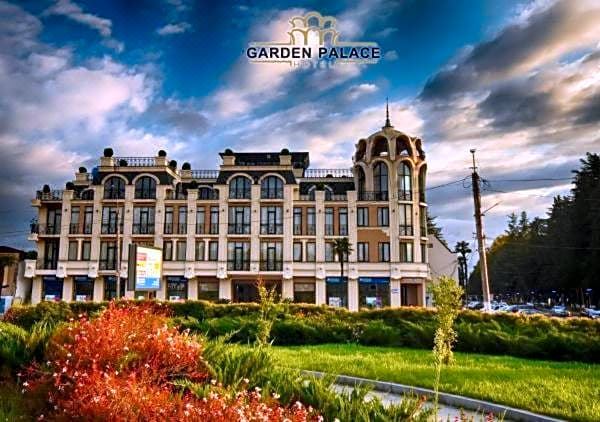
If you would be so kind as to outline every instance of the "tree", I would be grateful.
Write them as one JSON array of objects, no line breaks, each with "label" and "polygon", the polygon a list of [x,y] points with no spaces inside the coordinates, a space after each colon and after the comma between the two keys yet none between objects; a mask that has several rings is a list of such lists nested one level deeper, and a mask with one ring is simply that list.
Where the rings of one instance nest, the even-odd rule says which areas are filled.
[{"label": "tree", "polygon": [[441,227],[438,226],[436,221],[435,221],[437,217],[435,216],[431,216],[427,210],[427,232],[436,236],[438,240],[443,243],[447,248],[449,246],[444,238]]},{"label": "tree", "polygon": [[456,243],[454,251],[455,253],[459,254],[458,260],[459,264],[459,283],[466,291],[466,286],[468,273],[467,260],[467,255],[472,252],[467,241],[460,241]]},{"label": "tree", "polygon": [[333,241],[333,249],[334,253],[338,255],[339,259],[341,272],[340,271],[341,277],[342,282],[344,278],[344,261],[347,256],[353,251],[352,246],[347,237],[338,238]]}]

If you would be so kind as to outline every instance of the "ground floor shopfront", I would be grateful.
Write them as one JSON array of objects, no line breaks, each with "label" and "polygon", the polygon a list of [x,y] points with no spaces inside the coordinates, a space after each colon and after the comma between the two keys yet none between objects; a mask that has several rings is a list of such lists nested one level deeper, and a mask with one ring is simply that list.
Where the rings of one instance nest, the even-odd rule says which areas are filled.
[{"label": "ground floor shopfront", "polygon": [[[288,279],[267,276],[262,278],[268,289],[274,289],[279,297],[300,303],[324,304],[356,310],[363,308],[375,308],[405,306],[430,306],[427,294],[427,280],[418,278],[360,277],[356,278],[326,277],[322,279],[306,277],[299,277]],[[255,278],[244,276],[221,279],[214,277],[196,277],[189,279],[182,276],[164,276],[159,291],[132,291],[127,289],[127,279],[121,279],[120,288],[120,296],[133,299],[182,300],[205,300],[212,301],[225,300],[233,302],[255,302],[260,299]],[[115,275],[104,275],[94,278],[83,276],[72,276],[60,278],[51,275],[34,277],[32,288],[32,302],[37,303],[43,300],[54,301],[100,301],[111,300],[117,296],[117,281]]]}]

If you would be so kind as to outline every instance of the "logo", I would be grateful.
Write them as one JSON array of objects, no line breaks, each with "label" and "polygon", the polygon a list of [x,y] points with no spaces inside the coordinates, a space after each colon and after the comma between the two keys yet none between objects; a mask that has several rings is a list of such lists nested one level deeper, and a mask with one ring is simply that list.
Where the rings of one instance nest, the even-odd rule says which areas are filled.
[{"label": "logo", "polygon": [[330,16],[323,16],[317,12],[310,12],[302,16],[294,16],[290,20],[289,42],[251,42],[245,52],[247,59],[254,63],[287,63],[291,66],[306,67],[330,67],[336,64],[354,63],[365,64],[377,63],[381,57],[381,50],[376,42],[345,42],[340,40],[340,34],[336,28],[336,19]]}]

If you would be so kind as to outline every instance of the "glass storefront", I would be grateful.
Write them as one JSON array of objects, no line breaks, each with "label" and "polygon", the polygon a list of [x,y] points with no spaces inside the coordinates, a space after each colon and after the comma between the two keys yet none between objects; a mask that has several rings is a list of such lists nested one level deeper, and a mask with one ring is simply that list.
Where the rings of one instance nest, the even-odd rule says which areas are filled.
[{"label": "glass storefront", "polygon": [[[116,276],[104,276],[104,300],[109,301],[116,298],[116,293],[117,289],[116,284]],[[127,280],[122,278],[121,278],[120,285],[120,296],[122,299],[125,295],[126,286]]]},{"label": "glass storefront", "polygon": [[359,307],[380,308],[390,306],[390,279],[387,277],[359,277]]},{"label": "glass storefront", "polygon": [[73,280],[73,299],[78,302],[85,301],[92,301],[94,292],[94,279],[86,276],[76,276]]},{"label": "glass storefront", "polygon": [[401,286],[401,306],[421,306],[421,301],[419,297],[421,290],[421,285],[417,284],[406,284],[402,283]]},{"label": "glass storefront", "polygon": [[217,301],[219,298],[219,282],[215,281],[214,282],[210,282],[198,281],[198,300]]},{"label": "glass storefront", "polygon": [[312,304],[316,303],[315,283],[294,282],[294,303],[308,303]]},{"label": "glass storefront", "polygon": [[348,307],[348,286],[347,277],[341,278],[343,277],[326,277],[326,296],[328,305],[334,307]]},{"label": "glass storefront", "polygon": [[167,285],[166,298],[171,301],[185,300],[188,296],[188,280],[184,277],[166,277]]},{"label": "glass storefront", "polygon": [[52,276],[44,276],[42,279],[42,296],[43,300],[50,301],[58,301],[62,300],[63,286],[63,279]]}]

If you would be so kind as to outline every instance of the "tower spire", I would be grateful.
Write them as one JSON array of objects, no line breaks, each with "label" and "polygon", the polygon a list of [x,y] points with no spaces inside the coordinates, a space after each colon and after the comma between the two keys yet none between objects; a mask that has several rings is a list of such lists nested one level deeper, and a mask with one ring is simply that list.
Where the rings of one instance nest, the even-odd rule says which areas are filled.
[{"label": "tower spire", "polygon": [[384,128],[385,127],[392,127],[391,122],[390,124],[389,111],[389,100],[387,96],[386,98],[386,119]]}]

